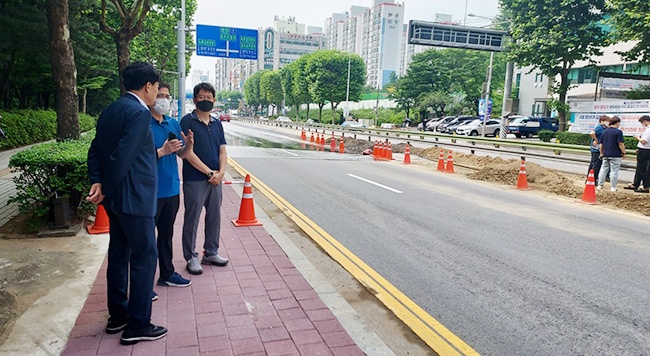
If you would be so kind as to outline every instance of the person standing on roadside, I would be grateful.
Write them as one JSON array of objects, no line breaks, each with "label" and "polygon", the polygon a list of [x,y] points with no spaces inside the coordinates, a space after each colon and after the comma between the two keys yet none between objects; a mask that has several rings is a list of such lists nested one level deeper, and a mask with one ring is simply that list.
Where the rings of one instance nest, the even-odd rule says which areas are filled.
[{"label": "person standing on roadside", "polygon": [[[211,84],[203,82],[195,86],[193,92],[196,109],[182,118],[180,124],[183,131],[187,134],[190,130],[195,133],[194,152],[206,169],[201,169],[187,161],[183,162],[183,187],[185,212],[182,232],[183,252],[189,274],[200,275],[203,271],[201,264],[224,266],[230,261],[217,253],[219,248],[222,195],[222,187],[221,182],[225,173],[227,161],[226,142],[223,127],[220,121],[209,115],[215,101],[215,89]],[[199,263],[196,247],[197,232],[201,211],[205,206],[204,252],[203,257]]]},{"label": "person standing on roadside", "polygon": [[158,258],[160,275],[157,282],[158,286],[187,287],[191,285],[191,281],[182,277],[174,268],[172,261],[173,257],[173,228],[180,203],[180,184],[177,157],[186,158],[192,153],[193,141],[193,132],[189,131],[187,137],[182,131],[178,122],[166,115],[170,111],[171,101],[170,88],[169,84],[160,82],[157,98],[154,105],[150,106],[152,118],[150,122],[157,156],[157,177],[158,181],[157,200],[157,211],[155,217],[155,223],[157,230],[157,238]]},{"label": "person standing on roadside", "polygon": [[620,125],[620,118],[614,116],[609,123],[609,127],[603,132],[599,146],[600,146],[600,156],[603,161],[602,169],[600,170],[597,189],[602,190],[607,175],[610,174],[611,191],[614,192],[618,191],[617,186],[618,175],[622,160],[625,156],[626,152],[622,131],[618,129]]},{"label": "person standing on roadside", "polygon": [[108,252],[107,283],[107,299],[109,318],[105,331],[110,335],[123,331],[119,342],[124,345],[160,339],[167,334],[167,328],[151,324],[152,292],[157,256],[155,226],[157,178],[156,155],[151,127],[151,114],[147,105],[154,105],[160,80],[159,75],[152,65],[136,61],[123,70],[123,83],[127,92],[104,110],[97,121],[96,134],[88,152],[88,174],[91,185],[87,200],[94,204],[103,204],[109,217],[110,237]]},{"label": "person standing on roadside", "polygon": [[599,122],[589,134],[591,138],[590,144],[591,158],[587,174],[593,169],[594,171],[594,177],[596,180],[598,179],[600,170],[602,165],[602,160],[600,157],[600,149],[599,145],[601,141],[602,135],[604,131],[608,126],[610,119],[607,115],[603,115],[599,118]]},{"label": "person standing on roadside", "polygon": [[644,128],[643,134],[634,137],[638,140],[637,149],[637,166],[633,185],[634,187],[634,191],[640,193],[650,193],[650,116],[644,115],[639,118],[639,121]]}]

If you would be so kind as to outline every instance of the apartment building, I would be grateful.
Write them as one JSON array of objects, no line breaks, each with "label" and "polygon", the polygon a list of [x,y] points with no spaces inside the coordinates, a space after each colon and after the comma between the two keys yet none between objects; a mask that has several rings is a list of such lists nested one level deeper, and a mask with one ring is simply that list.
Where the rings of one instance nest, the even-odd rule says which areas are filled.
[{"label": "apartment building", "polygon": [[373,0],[372,7],[352,6],[346,14],[336,13],[325,21],[325,34],[327,38],[327,48],[359,54],[364,61],[367,69],[367,85],[376,88],[381,88],[388,83],[392,72],[398,75],[401,70],[404,34],[404,3],[397,3],[393,0]]}]

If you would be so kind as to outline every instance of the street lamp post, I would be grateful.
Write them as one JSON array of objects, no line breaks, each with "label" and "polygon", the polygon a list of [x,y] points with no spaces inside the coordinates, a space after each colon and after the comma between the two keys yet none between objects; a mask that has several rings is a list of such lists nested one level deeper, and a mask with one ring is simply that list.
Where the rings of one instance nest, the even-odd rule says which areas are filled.
[{"label": "street lamp post", "polygon": [[185,80],[186,76],[185,72],[186,62],[185,57],[186,49],[185,38],[186,4],[185,0],[181,0],[181,9],[180,20],[177,24],[177,28],[178,70],[178,108],[179,120],[185,115]]},{"label": "street lamp post", "polygon": [[351,65],[351,54],[352,53],[348,52],[348,58],[347,79],[346,99],[345,120],[347,120],[349,113],[349,101],[350,85]]}]

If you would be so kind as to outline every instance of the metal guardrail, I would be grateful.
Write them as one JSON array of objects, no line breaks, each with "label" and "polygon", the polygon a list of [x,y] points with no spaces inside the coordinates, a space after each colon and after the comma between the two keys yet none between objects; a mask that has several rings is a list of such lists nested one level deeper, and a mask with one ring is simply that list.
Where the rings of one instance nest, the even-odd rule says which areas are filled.
[{"label": "metal guardrail", "polygon": [[[243,121],[299,129],[303,128],[307,131],[332,131],[363,135],[387,137],[394,137],[400,139],[413,140],[434,144],[442,144],[470,149],[476,149],[515,154],[521,154],[552,159],[588,163],[592,157],[588,146],[532,141],[521,141],[524,139],[507,139],[433,133],[425,132],[378,128],[354,127],[317,123],[319,124],[307,124],[303,122],[288,123],[253,119],[239,119]],[[628,152],[627,157],[634,158],[634,162],[623,162],[622,168],[632,169],[636,168],[636,154]],[[562,152],[576,154],[581,158],[562,156]],[[541,154],[533,150],[548,152],[553,154]],[[514,149],[516,150],[505,150],[501,147]]]}]

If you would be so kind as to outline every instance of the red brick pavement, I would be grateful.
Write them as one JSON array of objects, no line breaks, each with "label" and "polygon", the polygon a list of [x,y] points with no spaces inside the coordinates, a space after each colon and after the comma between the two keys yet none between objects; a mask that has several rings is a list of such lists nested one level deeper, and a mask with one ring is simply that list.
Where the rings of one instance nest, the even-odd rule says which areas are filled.
[{"label": "red brick pavement", "polygon": [[[204,274],[192,277],[186,272],[180,240],[183,216],[182,203],[175,226],[174,247],[174,265],[179,273],[193,280],[189,288],[154,287],[161,298],[153,303],[152,323],[168,327],[168,335],[160,340],[125,346],[119,344],[119,334],[109,335],[104,332],[107,317],[106,300],[105,261],[72,331],[63,356],[97,355],[166,356],[221,355],[365,355],[263,226],[235,228],[229,221],[237,218],[241,198],[234,191],[240,187],[224,186],[220,254],[229,258],[230,262],[227,267],[203,266]],[[202,246],[201,232],[196,246]]]}]

